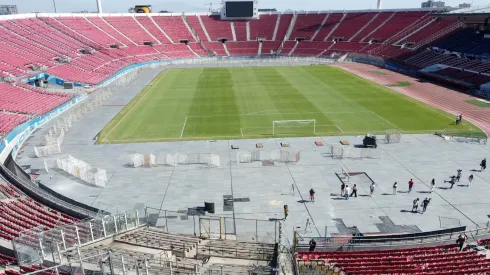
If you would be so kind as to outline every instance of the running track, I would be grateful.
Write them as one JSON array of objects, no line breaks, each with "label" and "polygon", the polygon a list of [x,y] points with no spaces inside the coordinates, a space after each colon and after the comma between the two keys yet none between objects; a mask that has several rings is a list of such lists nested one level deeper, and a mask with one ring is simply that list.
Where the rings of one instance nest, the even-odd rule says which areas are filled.
[{"label": "running track", "polygon": [[[464,119],[469,121],[476,125],[481,129],[490,137],[490,108],[484,108],[464,102],[469,99],[475,99],[476,97],[430,83],[421,83],[418,79],[391,71],[370,65],[357,63],[352,63],[348,64],[338,64],[333,66],[341,68],[364,78],[380,84],[384,86],[402,81],[407,81],[413,84],[407,87],[390,87],[390,88],[420,101],[438,108],[454,115],[462,114]],[[372,72],[377,71],[385,73],[385,75],[377,75]]]}]

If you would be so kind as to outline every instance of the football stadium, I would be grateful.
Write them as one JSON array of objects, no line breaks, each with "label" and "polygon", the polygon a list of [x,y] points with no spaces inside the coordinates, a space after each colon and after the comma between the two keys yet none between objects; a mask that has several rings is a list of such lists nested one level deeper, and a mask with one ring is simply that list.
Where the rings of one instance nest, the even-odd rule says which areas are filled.
[{"label": "football stadium", "polygon": [[486,141],[490,132],[490,6],[443,7],[430,0],[428,7],[413,9],[383,9],[381,0],[373,10],[333,10],[307,11],[280,11],[262,8],[259,0],[224,0],[217,9],[204,13],[152,12],[151,5],[136,5],[126,13],[103,13],[101,1],[97,1],[97,12],[65,13],[18,13],[15,5],[0,5],[0,240],[0,275],[132,275],[339,274],[490,274],[490,170],[485,168],[490,151]]}]

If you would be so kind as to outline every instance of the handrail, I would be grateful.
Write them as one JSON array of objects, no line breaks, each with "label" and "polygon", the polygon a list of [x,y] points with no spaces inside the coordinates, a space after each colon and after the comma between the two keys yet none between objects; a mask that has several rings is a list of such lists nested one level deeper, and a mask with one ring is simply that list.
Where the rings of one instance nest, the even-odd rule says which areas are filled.
[{"label": "handrail", "polygon": [[[323,247],[331,247],[341,245],[346,245],[362,247],[368,247],[391,246],[405,244],[421,244],[434,243],[442,241],[454,240],[461,234],[465,234],[469,236],[474,240],[478,239],[477,235],[478,236],[486,235],[490,235],[490,226],[485,228],[480,228],[472,230],[457,232],[443,234],[431,235],[420,237],[392,238],[387,237],[383,238],[375,239],[369,239],[369,242],[363,242],[362,240],[358,242],[350,242],[350,237],[317,237],[317,241],[318,240],[324,239],[329,242],[317,242],[317,248],[321,249]],[[307,243],[296,244],[298,248],[308,247]]]}]

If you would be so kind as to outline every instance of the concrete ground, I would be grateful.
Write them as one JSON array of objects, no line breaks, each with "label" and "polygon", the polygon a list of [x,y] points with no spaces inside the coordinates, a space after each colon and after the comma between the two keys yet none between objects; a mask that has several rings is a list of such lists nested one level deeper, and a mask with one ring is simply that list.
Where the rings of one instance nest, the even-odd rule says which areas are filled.
[{"label": "concrete ground", "polygon": [[[476,171],[482,158],[490,156],[490,146],[448,141],[433,135],[403,135],[400,143],[392,144],[381,143],[376,150],[376,157],[368,159],[332,159],[328,146],[318,147],[313,142],[320,139],[326,144],[339,144],[339,140],[348,140],[352,144],[362,144],[362,137],[350,136],[345,137],[299,138],[252,140],[222,140],[213,142],[197,141],[102,145],[95,145],[94,138],[102,129],[159,71],[151,69],[127,87],[120,87],[105,104],[77,123],[65,136],[62,151],[97,167],[106,169],[109,180],[105,188],[93,187],[52,171],[45,173],[43,159],[33,157],[33,146],[38,145],[43,132],[49,125],[45,126],[28,139],[18,158],[19,165],[29,165],[30,171],[41,173],[37,180],[63,195],[89,205],[114,212],[148,207],[168,211],[148,210],[158,226],[165,226],[171,231],[193,234],[197,231],[216,231],[216,221],[202,221],[196,226],[196,217],[188,215],[195,207],[203,207],[205,202],[215,202],[216,216],[226,216],[226,232],[235,232],[249,240],[256,238],[277,238],[275,220],[283,218],[283,205],[289,205],[289,216],[283,224],[283,231],[289,239],[294,227],[303,235],[318,236],[359,232],[366,233],[391,233],[427,231],[466,225],[469,230],[487,224],[490,216],[490,170]],[[197,164],[181,165],[173,167],[133,168],[127,166],[130,153],[178,153],[212,153],[220,156],[220,167],[212,168]],[[263,150],[274,150],[283,149],[294,152],[302,152],[299,163],[287,163],[276,162],[274,166],[263,166],[261,162],[236,164],[237,151],[255,151],[258,141],[264,144]],[[341,181],[335,173],[341,173],[342,165],[352,172],[365,172],[376,184],[374,196],[369,198],[369,179],[364,176],[352,176],[349,182],[358,184],[358,197],[346,200],[339,197]],[[413,200],[419,197],[421,201],[427,197],[432,199],[427,211],[423,214],[410,212]],[[463,170],[462,180],[451,189],[444,181],[456,173],[457,168]],[[308,192],[312,187],[316,193],[316,202],[309,202]],[[408,182],[411,178],[415,182],[413,192],[407,194]],[[392,185],[396,180],[399,185],[397,194],[392,196]],[[467,187],[469,173],[475,175],[473,186]],[[235,198],[233,205],[225,205],[224,198]],[[436,179],[436,188],[430,193],[430,180]],[[280,142],[288,142],[291,148],[280,148]],[[230,145],[238,146],[240,150],[231,150]]]}]

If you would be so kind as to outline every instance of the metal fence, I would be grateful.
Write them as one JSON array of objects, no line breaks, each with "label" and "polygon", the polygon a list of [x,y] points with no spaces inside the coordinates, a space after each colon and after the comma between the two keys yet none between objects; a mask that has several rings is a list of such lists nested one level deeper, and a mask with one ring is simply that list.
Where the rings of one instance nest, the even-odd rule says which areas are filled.
[{"label": "metal fence", "polygon": [[186,234],[212,239],[230,239],[250,242],[277,243],[279,239],[279,220],[263,220],[235,218],[232,215],[219,217],[213,215],[205,214],[203,209],[193,209],[183,212],[178,212],[147,207],[145,210],[145,215],[149,225],[165,230],[166,232]]},{"label": "metal fence", "polygon": [[48,230],[43,226],[37,227],[27,231],[21,232],[19,236],[12,241],[14,250],[19,266],[25,265],[42,264],[47,258],[56,263],[62,259],[62,252],[95,242],[116,234],[124,232],[128,230],[134,229],[146,223],[145,216],[141,217],[137,210],[134,212],[126,212],[113,215],[101,215],[91,220],[86,220],[66,225],[61,225],[52,229]]}]

